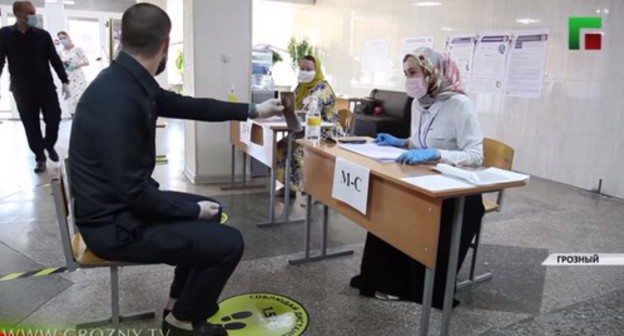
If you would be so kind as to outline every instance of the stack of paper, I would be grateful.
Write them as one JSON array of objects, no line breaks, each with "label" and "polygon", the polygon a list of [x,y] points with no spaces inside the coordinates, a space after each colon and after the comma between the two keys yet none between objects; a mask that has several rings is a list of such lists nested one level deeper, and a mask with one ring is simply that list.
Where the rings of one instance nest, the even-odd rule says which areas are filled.
[{"label": "stack of paper", "polygon": [[406,150],[388,146],[380,146],[376,144],[372,143],[368,143],[364,144],[340,144],[339,146],[342,148],[367,157],[377,160],[385,162],[391,161],[395,161],[399,156],[406,152]]},{"label": "stack of paper", "polygon": [[530,175],[521,174],[497,168],[489,168],[475,171],[471,171],[451,166],[447,164],[439,164],[433,168],[442,173],[439,175],[431,175],[403,178],[403,180],[413,185],[433,192],[473,188],[476,186],[483,186],[501,183],[527,181]]},{"label": "stack of paper", "polygon": [[446,164],[438,164],[434,169],[445,175],[461,179],[477,186],[481,186],[502,183],[526,181],[529,179],[529,175],[517,173],[493,167],[482,170],[470,171],[459,168]]}]

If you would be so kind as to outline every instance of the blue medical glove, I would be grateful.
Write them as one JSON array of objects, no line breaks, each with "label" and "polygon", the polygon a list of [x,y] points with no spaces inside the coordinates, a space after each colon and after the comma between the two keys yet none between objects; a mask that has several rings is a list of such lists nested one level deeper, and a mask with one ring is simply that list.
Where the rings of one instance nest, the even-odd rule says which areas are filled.
[{"label": "blue medical glove", "polygon": [[408,164],[415,164],[427,162],[436,160],[440,158],[440,152],[436,149],[413,149],[404,153],[397,158],[396,162]]},{"label": "blue medical glove", "polygon": [[397,138],[387,133],[379,133],[376,138],[373,142],[378,145],[383,146],[387,146],[404,147],[405,145],[406,140]]}]

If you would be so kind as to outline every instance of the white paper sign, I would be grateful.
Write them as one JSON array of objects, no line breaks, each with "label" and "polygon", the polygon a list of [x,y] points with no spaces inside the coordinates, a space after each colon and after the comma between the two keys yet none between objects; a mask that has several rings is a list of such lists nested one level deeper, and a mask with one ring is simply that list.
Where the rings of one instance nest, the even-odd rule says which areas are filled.
[{"label": "white paper sign", "polygon": [[548,44],[548,30],[542,30],[540,31],[535,31],[515,32],[513,46],[510,52],[507,69],[507,76],[506,95],[511,96],[533,98],[540,98],[544,82]]},{"label": "white paper sign", "polygon": [[369,40],[364,42],[363,69],[371,71],[386,71],[388,68],[389,42],[388,40]]},{"label": "white paper sign", "polygon": [[502,93],[505,82],[505,75],[507,56],[509,54],[511,35],[504,33],[498,34],[488,34],[479,37],[475,51],[473,69],[471,81],[471,89],[476,92],[495,93]]},{"label": "white paper sign", "polygon": [[366,215],[367,211],[367,206],[370,174],[370,170],[343,158],[336,158],[332,191],[332,197],[349,205]]},{"label": "white paper sign", "polygon": [[251,137],[252,121],[247,120],[249,121],[241,121],[239,124],[240,137],[240,141],[245,144],[249,145],[251,141]]},{"label": "white paper sign", "polygon": [[460,79],[466,91],[470,89],[470,83],[473,65],[473,61],[476,39],[477,39],[476,35],[458,35],[449,37],[448,36],[446,50],[450,57],[458,67],[460,75]]}]

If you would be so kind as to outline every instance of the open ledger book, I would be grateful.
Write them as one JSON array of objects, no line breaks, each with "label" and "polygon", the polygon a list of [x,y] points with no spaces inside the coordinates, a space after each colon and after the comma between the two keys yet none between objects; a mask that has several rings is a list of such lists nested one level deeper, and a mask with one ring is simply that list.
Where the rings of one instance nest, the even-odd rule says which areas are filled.
[{"label": "open ledger book", "polygon": [[494,184],[503,183],[526,181],[529,179],[529,175],[522,174],[493,167],[481,170],[471,171],[459,168],[446,164],[438,164],[434,169],[445,175],[461,179],[477,186],[482,186]]}]

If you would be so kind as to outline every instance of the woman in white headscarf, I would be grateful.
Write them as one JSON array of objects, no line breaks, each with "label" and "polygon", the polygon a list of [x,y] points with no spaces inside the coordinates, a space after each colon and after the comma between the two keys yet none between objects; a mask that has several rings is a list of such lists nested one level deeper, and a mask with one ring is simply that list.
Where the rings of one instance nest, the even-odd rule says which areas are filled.
[{"label": "woman in white headscarf", "polygon": [[[463,91],[457,66],[448,56],[437,52],[429,48],[422,48],[404,56],[404,66],[407,94],[413,98],[411,121],[411,138],[401,139],[385,133],[379,134],[375,141],[378,145],[393,146],[409,149],[397,160],[402,163],[413,164],[435,161],[439,161],[455,165],[480,166],[483,160],[482,136],[478,120],[471,101]],[[385,299],[404,300],[422,302],[425,270],[425,266],[370,233],[367,237],[360,274],[352,278],[351,286],[359,289],[361,295]],[[450,230],[455,200],[444,200],[442,210],[432,307],[441,309],[443,304],[451,234]],[[481,195],[466,198],[461,237],[458,270],[465,258],[469,245],[479,228],[484,211]],[[454,299],[454,306],[459,303]]]}]

